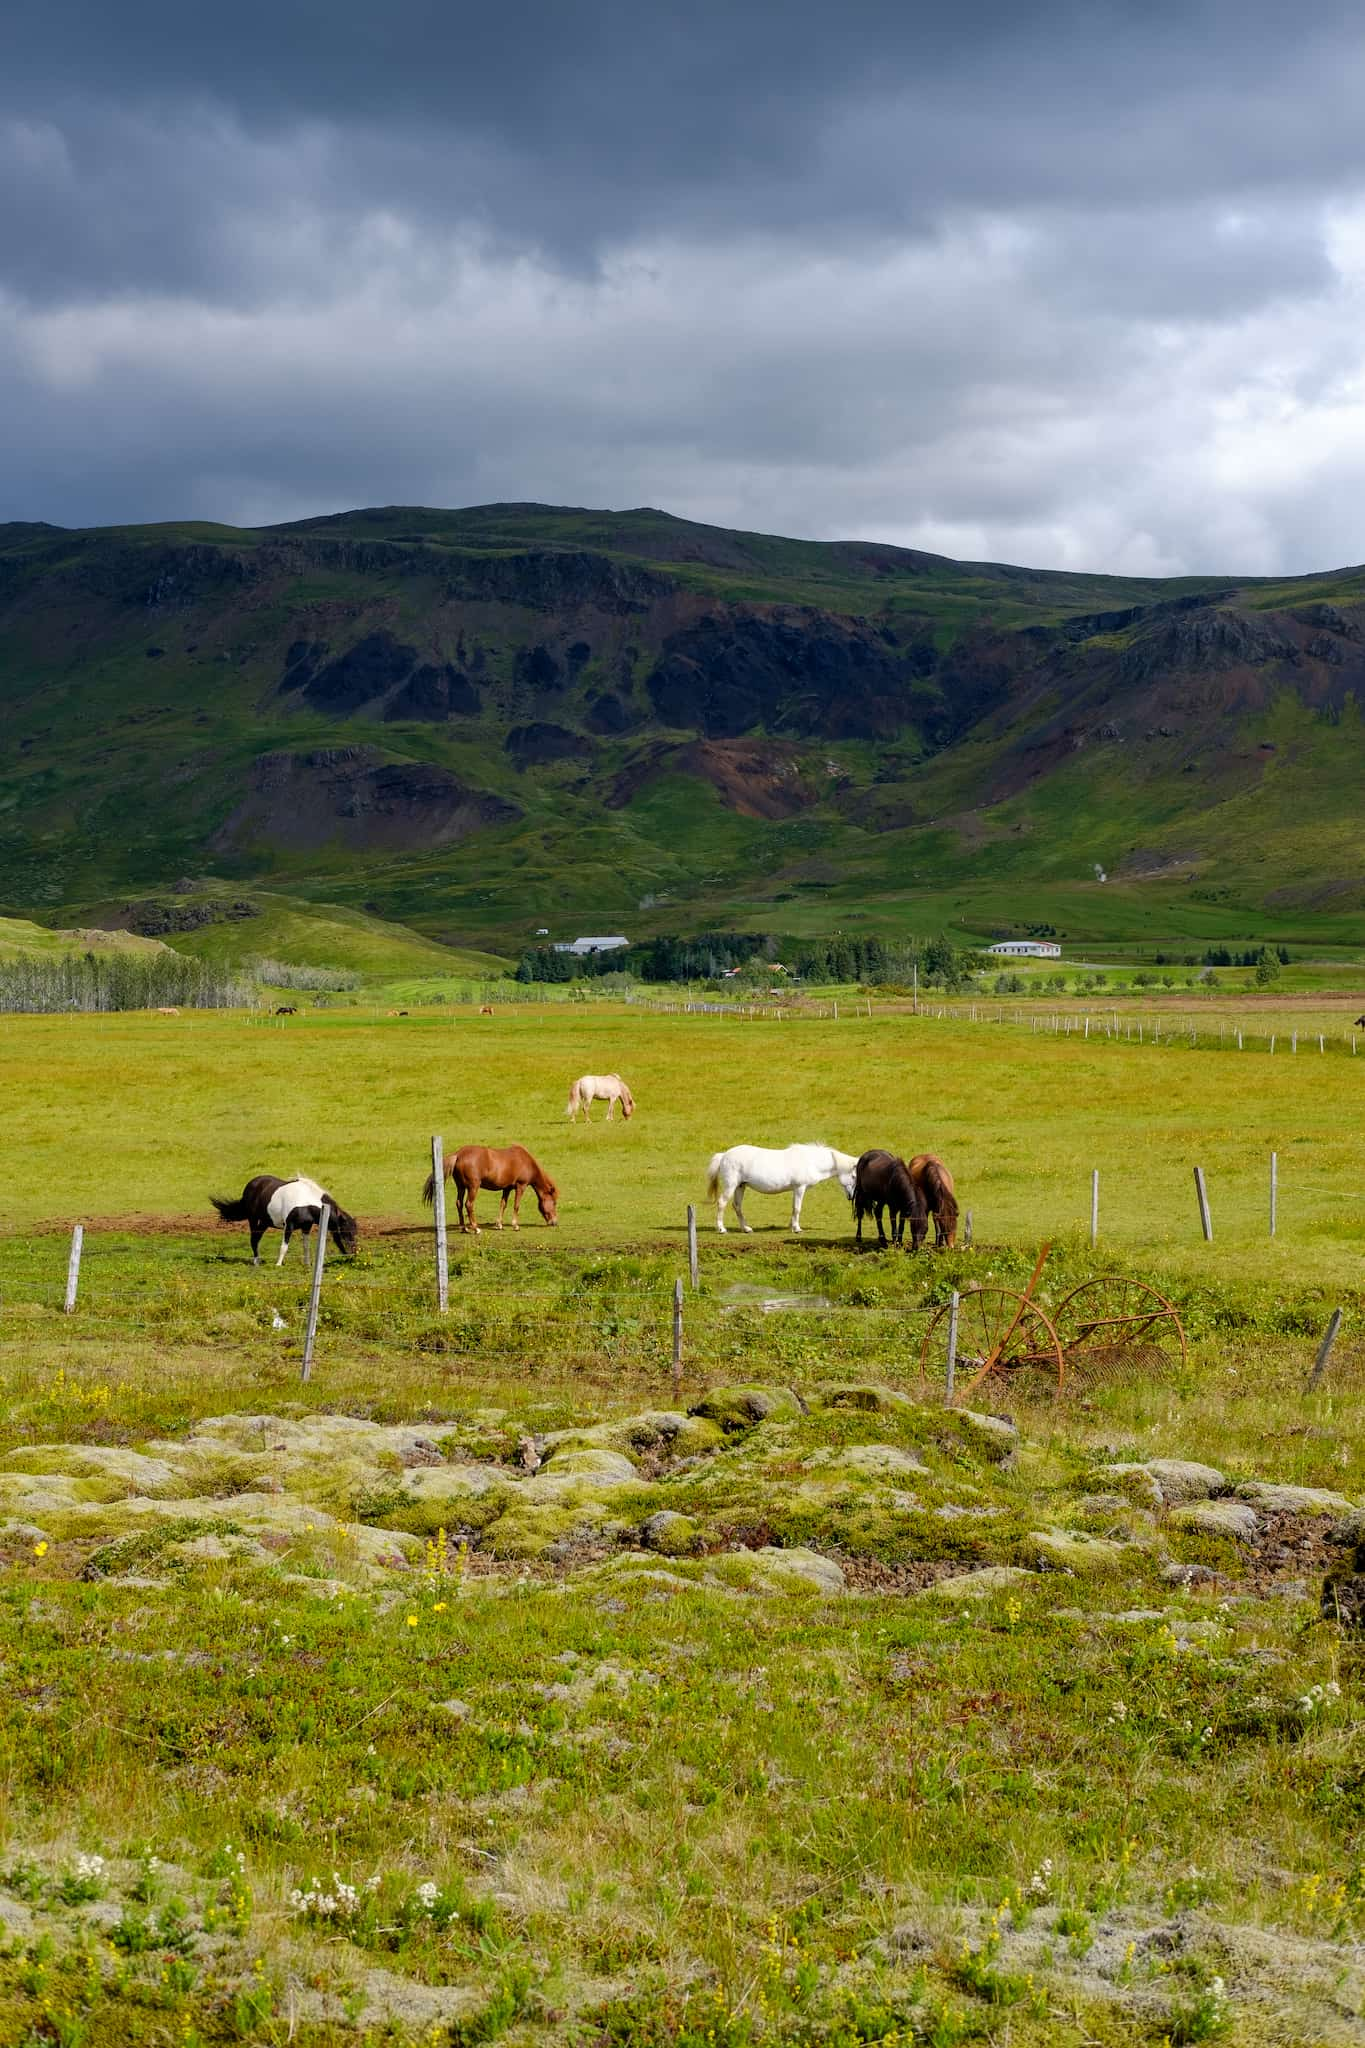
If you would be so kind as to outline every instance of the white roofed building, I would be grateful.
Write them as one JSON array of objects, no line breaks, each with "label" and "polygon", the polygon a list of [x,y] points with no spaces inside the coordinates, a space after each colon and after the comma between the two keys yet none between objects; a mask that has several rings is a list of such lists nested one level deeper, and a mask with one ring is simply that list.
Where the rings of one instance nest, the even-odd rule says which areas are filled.
[{"label": "white roofed building", "polygon": [[626,947],[630,944],[627,937],[620,935],[606,936],[582,936],[571,942],[556,942],[554,950],[579,955],[611,951]]},{"label": "white roofed building", "polygon": [[1061,958],[1061,946],[1056,942],[1032,940],[1008,940],[993,944],[986,949],[991,956],[1051,959]]}]

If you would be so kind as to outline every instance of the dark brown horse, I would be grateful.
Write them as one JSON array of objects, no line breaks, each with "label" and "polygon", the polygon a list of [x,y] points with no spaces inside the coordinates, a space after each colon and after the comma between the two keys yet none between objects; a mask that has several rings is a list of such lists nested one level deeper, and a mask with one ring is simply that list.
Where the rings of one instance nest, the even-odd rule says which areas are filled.
[{"label": "dark brown horse", "polygon": [[959,1212],[952,1175],[940,1159],[930,1153],[913,1157],[909,1162],[909,1171],[921,1193],[928,1212],[934,1219],[936,1247],[954,1249]]},{"label": "dark brown horse", "polygon": [[[517,1145],[497,1149],[484,1145],[466,1145],[445,1161],[445,1170],[456,1191],[458,1220],[461,1229],[478,1235],[480,1228],[475,1219],[475,1201],[480,1188],[488,1187],[502,1192],[497,1227],[501,1230],[509,1196],[513,1197],[513,1229],[519,1229],[519,1207],[528,1185],[535,1193],[540,1212],[547,1226],[557,1224],[557,1187],[525,1148]],[[434,1202],[435,1176],[429,1173],[422,1193],[426,1204]]]},{"label": "dark brown horse", "polygon": [[903,1244],[905,1220],[909,1216],[911,1227],[911,1249],[918,1249],[927,1234],[927,1211],[925,1201],[904,1160],[884,1150],[874,1149],[864,1153],[857,1162],[853,1201],[856,1224],[856,1241],[861,1244],[864,1215],[874,1215],[877,1225],[879,1246],[888,1244],[883,1222],[884,1213],[889,1212],[891,1220],[891,1244]]}]

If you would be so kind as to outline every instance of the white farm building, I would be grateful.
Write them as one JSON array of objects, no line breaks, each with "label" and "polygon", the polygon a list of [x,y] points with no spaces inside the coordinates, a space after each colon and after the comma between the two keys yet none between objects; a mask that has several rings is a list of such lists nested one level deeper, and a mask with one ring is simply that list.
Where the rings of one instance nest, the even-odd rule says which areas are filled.
[{"label": "white farm building", "polygon": [[1061,958],[1060,943],[1030,940],[1008,940],[990,945],[987,950],[989,955],[1046,959]]},{"label": "white farm building", "polygon": [[611,951],[629,946],[628,937],[620,935],[606,936],[582,936],[571,942],[556,942],[554,950],[579,955]]}]

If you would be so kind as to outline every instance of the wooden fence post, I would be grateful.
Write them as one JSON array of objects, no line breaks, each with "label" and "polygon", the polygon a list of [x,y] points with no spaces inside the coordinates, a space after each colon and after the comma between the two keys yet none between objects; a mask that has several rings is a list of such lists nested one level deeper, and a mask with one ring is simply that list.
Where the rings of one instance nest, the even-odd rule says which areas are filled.
[{"label": "wooden fence post", "polygon": [[673,1301],[672,1332],[672,1357],[673,1379],[675,1393],[680,1389],[682,1378],[683,1287],[680,1275],[675,1282]]},{"label": "wooden fence post", "polygon": [[1097,1246],[1099,1209],[1099,1169],[1092,1169],[1091,1196],[1090,1236],[1091,1249]]},{"label": "wooden fence post", "polygon": [[687,1206],[687,1229],[690,1284],[693,1291],[697,1291],[699,1287],[699,1263],[696,1214],[694,1205],[690,1203]]},{"label": "wooden fence post", "polygon": [[1277,1222],[1277,1153],[1272,1151],[1270,1161],[1269,1235],[1273,1238],[1276,1234]]},{"label": "wooden fence post", "polygon": [[76,1306],[80,1266],[83,1246],[83,1226],[78,1223],[73,1229],[68,1263],[64,1310],[68,1314],[73,1313]]},{"label": "wooden fence post", "polygon": [[1308,1384],[1308,1392],[1316,1390],[1326,1370],[1341,1323],[1343,1311],[1339,1306],[1333,1312],[1318,1351]]},{"label": "wooden fence post", "polygon": [[958,1336],[958,1327],[960,1296],[955,1289],[950,1296],[950,1307],[948,1337],[945,1405],[952,1406],[955,1390],[955,1372]]},{"label": "wooden fence post", "polygon": [[433,1205],[438,1312],[444,1314],[448,1307],[448,1252],[443,1143],[441,1136],[433,1134],[431,1141],[433,1188]]},{"label": "wooden fence post", "polygon": [[317,1241],[306,1322],[301,1372],[301,1380],[305,1383],[309,1382],[319,1312],[322,1278],[331,1209],[326,1201],[320,1205]]},{"label": "wooden fence post", "polygon": [[1193,1169],[1204,1241],[1211,1241],[1213,1234],[1203,1170],[1197,1166]]}]

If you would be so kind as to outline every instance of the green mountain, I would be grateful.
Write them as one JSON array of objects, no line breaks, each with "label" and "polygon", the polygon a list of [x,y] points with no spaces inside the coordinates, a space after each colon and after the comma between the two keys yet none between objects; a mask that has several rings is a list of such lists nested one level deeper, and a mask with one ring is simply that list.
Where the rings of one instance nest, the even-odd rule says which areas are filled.
[{"label": "green mountain", "polygon": [[513,955],[537,932],[693,930],[710,924],[789,931],[948,929],[974,939],[1050,925],[1075,942],[1258,936],[1354,947],[1365,937],[1359,796],[1365,777],[1365,568],[1288,580],[1115,578],[962,562],[870,542],[809,543],[702,526],[664,514],[500,505],[457,511],[374,509],[250,531],[198,524],[72,531],[28,523],[0,528],[0,909],[57,926],[120,925],[202,951],[316,952],[345,926],[352,955],[422,973],[451,945]]}]

